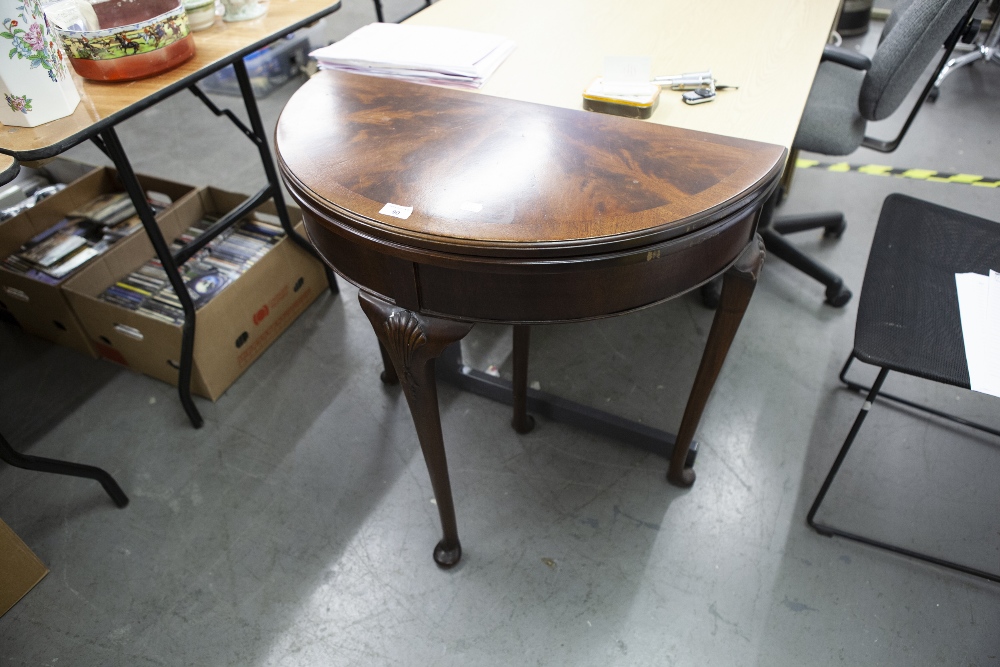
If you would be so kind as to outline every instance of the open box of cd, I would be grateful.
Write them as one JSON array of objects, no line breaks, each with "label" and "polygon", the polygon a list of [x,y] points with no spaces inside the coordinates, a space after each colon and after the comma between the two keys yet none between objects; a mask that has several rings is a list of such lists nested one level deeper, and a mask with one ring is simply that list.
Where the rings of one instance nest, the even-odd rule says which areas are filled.
[{"label": "open box of cd", "polygon": [[[272,201],[266,203],[239,221],[178,268],[196,308],[196,327],[191,392],[215,401],[327,286],[322,264],[284,235]],[[131,236],[62,285],[66,296],[99,356],[175,385],[178,381],[183,311],[146,235]],[[175,251],[248,197],[212,188],[202,188],[158,220],[161,230]],[[288,206],[293,224],[301,224],[301,211]]]},{"label": "open box of cd", "polygon": [[[97,354],[60,288],[68,279],[128,238],[145,235],[133,205],[118,180],[115,169],[77,164],[86,173],[57,192],[0,224],[0,308],[8,318],[17,322],[25,331],[92,356]],[[162,215],[170,206],[195,192],[195,187],[140,174],[139,181],[158,214]]]}]

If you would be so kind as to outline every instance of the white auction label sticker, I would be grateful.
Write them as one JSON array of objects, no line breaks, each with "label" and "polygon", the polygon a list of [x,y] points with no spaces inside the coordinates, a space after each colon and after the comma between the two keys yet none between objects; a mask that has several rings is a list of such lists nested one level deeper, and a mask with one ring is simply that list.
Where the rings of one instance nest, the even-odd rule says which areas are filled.
[{"label": "white auction label sticker", "polygon": [[384,207],[378,213],[402,219],[407,219],[411,214],[414,208],[412,207],[403,206],[391,203],[386,203]]},{"label": "white auction label sticker", "polygon": [[480,212],[483,208],[482,204],[474,202],[464,202],[459,205],[464,210],[472,212]]}]

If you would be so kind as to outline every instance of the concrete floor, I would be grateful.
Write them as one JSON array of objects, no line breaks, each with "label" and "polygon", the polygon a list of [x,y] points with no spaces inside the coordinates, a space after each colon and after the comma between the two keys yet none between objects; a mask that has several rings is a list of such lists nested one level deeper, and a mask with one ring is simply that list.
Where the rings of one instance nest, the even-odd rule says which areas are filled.
[{"label": "concrete floor", "polygon": [[[507,407],[442,386],[441,411],[464,550],[462,565],[445,573],[429,557],[439,534],[436,508],[407,407],[399,391],[381,386],[376,342],[351,286],[320,298],[216,404],[197,399],[207,425],[191,429],[170,386],[0,326],[0,366],[4,375],[0,429],[21,452],[103,465],[133,499],[127,510],[115,509],[96,483],[0,467],[0,514],[52,571],[0,621],[0,665],[479,665],[979,665],[1000,663],[1000,586],[841,540],[821,537],[805,526],[806,512],[862,401],[837,385],[836,374],[851,346],[857,300],[838,311],[822,304],[822,288],[776,259],[769,262],[699,429],[698,482],[687,492],[665,484],[665,459],[544,419],[529,436],[512,432]],[[823,509],[824,520],[1000,572],[997,443],[889,406],[876,408]],[[530,375],[542,388],[675,431],[712,316],[689,295],[633,315],[585,324],[534,328]],[[122,125],[121,134],[138,170],[179,180],[250,191],[263,181],[252,147],[227,122],[213,118],[185,93]],[[808,170],[799,172],[785,211],[844,210],[850,227],[840,242],[802,233],[795,241],[859,288],[881,201],[898,191],[996,219],[1000,190]],[[927,105],[900,150],[886,157],[861,150],[848,161],[1000,176],[996,116],[1000,101],[1000,67],[978,66],[953,75],[937,103]],[[891,387],[923,401],[1000,426],[996,398],[890,377]],[[468,361],[509,371],[509,329],[477,326],[464,346]],[[342,35],[372,19],[368,0],[346,0],[330,29]],[[271,124],[295,86],[287,86],[260,103]],[[70,155],[99,162],[101,155],[85,145]],[[857,42],[870,51],[876,34]]]}]

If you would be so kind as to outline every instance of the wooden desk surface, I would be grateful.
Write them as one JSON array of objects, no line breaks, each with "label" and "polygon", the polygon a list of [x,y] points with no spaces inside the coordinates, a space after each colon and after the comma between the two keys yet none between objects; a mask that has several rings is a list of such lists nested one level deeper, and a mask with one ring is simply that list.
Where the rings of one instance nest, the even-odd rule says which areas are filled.
[{"label": "wooden desk surface", "polygon": [[341,0],[271,0],[268,13],[263,17],[249,21],[228,23],[217,17],[213,27],[205,31],[193,32],[197,54],[181,66],[157,76],[130,82],[98,82],[81,79],[74,72],[74,78],[82,100],[73,115],[33,128],[23,128],[0,125],[0,152],[21,157],[26,160],[48,157],[62,151],[60,144],[86,138],[85,134],[97,123],[111,119],[116,123],[156,102],[156,96],[237,53],[255,50],[291,29],[310,23],[339,8]]},{"label": "wooden desk surface", "polygon": [[580,110],[584,88],[602,72],[604,55],[651,55],[654,75],[669,75],[711,69],[720,84],[739,85],[739,90],[720,91],[715,102],[694,106],[684,105],[678,92],[664,90],[652,122],[777,144],[790,149],[825,44],[837,12],[839,0],[769,0],[765,2],[728,1],[656,0],[647,2],[603,0],[440,0],[412,18],[407,23],[455,27],[504,35],[518,42],[515,50],[482,89],[482,93]]}]

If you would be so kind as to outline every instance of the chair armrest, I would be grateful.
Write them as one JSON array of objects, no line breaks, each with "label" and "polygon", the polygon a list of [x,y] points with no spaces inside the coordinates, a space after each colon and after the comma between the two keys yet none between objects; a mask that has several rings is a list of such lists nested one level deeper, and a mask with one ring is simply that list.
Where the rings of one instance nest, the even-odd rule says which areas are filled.
[{"label": "chair armrest", "polygon": [[866,71],[873,65],[868,57],[854,51],[835,46],[827,45],[824,49],[821,61],[831,61],[857,70]]}]

